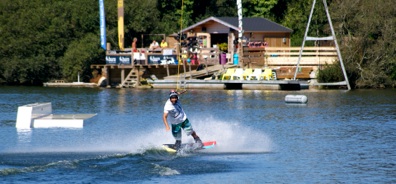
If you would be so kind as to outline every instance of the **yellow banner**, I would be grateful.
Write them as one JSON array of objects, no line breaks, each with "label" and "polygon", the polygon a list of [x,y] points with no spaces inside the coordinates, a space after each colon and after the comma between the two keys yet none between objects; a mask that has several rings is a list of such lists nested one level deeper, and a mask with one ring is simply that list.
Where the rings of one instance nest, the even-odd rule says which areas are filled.
[{"label": "yellow banner", "polygon": [[119,48],[120,50],[124,50],[124,9],[123,4],[124,4],[123,0],[118,0],[117,6],[118,14],[118,34]]}]

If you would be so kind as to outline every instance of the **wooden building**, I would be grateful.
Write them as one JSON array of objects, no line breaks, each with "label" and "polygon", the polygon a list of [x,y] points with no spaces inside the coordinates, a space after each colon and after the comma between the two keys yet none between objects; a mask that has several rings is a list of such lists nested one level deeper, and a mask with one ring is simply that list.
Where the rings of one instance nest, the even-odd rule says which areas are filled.
[{"label": "wooden building", "polygon": [[[254,17],[247,17],[243,19],[243,42],[245,46],[252,47],[262,47],[266,46],[271,47],[290,47],[290,37],[292,30],[288,28],[269,20],[264,18]],[[228,52],[235,51],[235,47],[234,40],[236,40],[238,36],[238,17],[210,17],[205,19],[182,30],[182,33],[186,34],[189,36],[193,36],[199,33],[210,33],[210,47],[223,43],[228,43]]]},{"label": "wooden building", "polygon": [[[191,71],[197,69],[200,63],[204,65],[206,69],[204,77],[210,75],[208,66],[215,66],[223,69],[228,67],[251,68],[271,68],[277,71],[277,79],[292,78],[296,70],[296,66],[299,54],[300,47],[290,48],[290,38],[292,30],[288,28],[264,18],[243,18],[243,55],[239,55],[239,62],[233,62],[233,56],[237,49],[235,42],[238,36],[238,17],[209,17],[182,30],[181,33],[185,34],[188,38],[194,38],[199,45],[199,49],[192,49],[187,47],[179,49],[179,39],[175,39],[179,34],[168,35],[166,38],[169,47],[152,50],[148,48],[137,48],[138,52],[126,52],[120,53],[109,49],[106,53],[106,64],[92,64],[91,68],[99,70],[111,86],[126,87],[131,87],[140,86],[140,78],[150,78],[151,76],[160,79],[184,72],[190,72],[190,78],[192,78]],[[301,71],[296,78],[305,79],[309,79],[312,72],[325,63],[329,64],[335,61],[336,57],[336,53],[333,48],[317,48],[305,48],[304,50],[309,52],[303,54],[298,70]],[[222,52],[228,53],[226,58]],[[219,72],[214,70],[212,73]],[[180,60],[182,58],[184,65]]]}]

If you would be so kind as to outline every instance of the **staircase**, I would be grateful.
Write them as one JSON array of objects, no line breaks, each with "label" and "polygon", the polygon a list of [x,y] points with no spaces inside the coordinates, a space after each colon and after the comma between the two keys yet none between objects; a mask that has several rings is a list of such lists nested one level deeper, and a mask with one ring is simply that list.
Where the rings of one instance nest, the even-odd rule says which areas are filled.
[{"label": "staircase", "polygon": [[139,85],[139,76],[138,78],[139,72],[134,68],[133,68],[126,77],[124,81],[118,86],[121,88],[133,88]]}]

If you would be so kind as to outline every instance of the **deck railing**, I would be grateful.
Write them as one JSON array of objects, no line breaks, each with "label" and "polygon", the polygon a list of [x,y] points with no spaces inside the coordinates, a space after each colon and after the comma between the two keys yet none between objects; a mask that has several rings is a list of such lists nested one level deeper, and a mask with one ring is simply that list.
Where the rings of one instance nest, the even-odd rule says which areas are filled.
[{"label": "deck railing", "polygon": [[[268,66],[294,66],[297,64],[300,52],[301,47],[266,47],[264,48],[244,48],[243,62],[247,64],[253,63],[252,64]],[[337,53],[335,47],[304,47],[301,58],[300,62],[300,66],[316,66],[326,64],[324,63],[330,64],[334,63],[337,59]]]},{"label": "deck railing", "polygon": [[[246,48],[243,49],[243,56],[238,58],[240,63],[242,62],[244,66],[248,65],[261,66],[296,66],[300,52],[301,47],[276,47],[254,48]],[[133,67],[136,65],[157,65],[176,64],[180,55],[173,49],[169,49],[150,51],[142,49],[140,52],[131,52],[126,51],[118,53],[116,52],[108,52],[106,56],[106,65],[118,65],[126,67]],[[305,47],[300,61],[300,66],[320,66],[326,64],[332,64],[338,59],[336,49],[333,47]],[[216,65],[220,63],[219,50],[215,48],[206,48],[194,53],[194,55],[189,55],[191,64],[195,64]],[[187,57],[185,50],[182,50],[181,58],[182,57],[184,61]],[[227,57],[232,60],[232,56]]]}]

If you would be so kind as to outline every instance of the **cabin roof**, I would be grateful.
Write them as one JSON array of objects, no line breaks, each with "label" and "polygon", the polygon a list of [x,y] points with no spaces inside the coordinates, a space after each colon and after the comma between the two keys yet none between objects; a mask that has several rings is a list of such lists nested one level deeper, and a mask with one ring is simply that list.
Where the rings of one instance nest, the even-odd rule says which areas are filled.
[{"label": "cabin roof", "polygon": [[[293,30],[265,18],[257,17],[246,17],[242,19],[243,25],[242,25],[244,32],[284,32],[291,33]],[[182,30],[182,32],[185,32],[210,21],[214,21],[226,26],[235,30],[238,30],[238,18],[236,17],[209,17]]]}]

